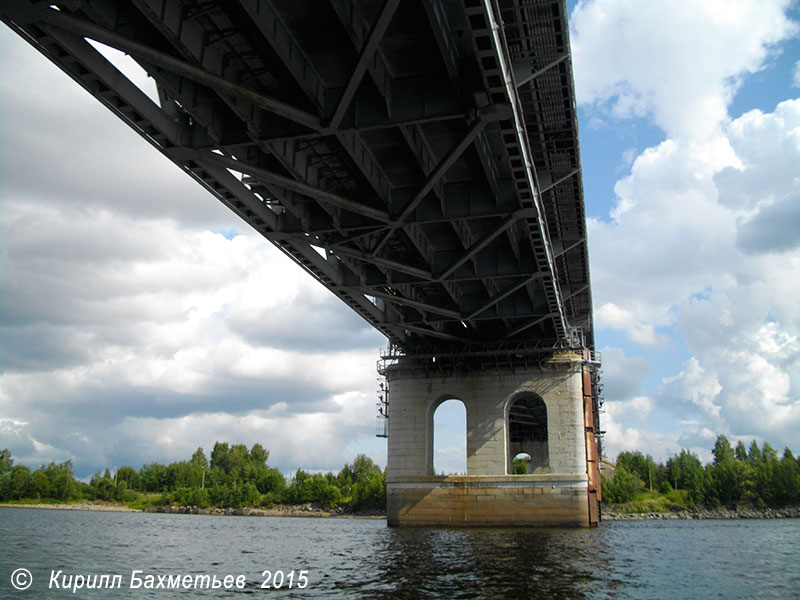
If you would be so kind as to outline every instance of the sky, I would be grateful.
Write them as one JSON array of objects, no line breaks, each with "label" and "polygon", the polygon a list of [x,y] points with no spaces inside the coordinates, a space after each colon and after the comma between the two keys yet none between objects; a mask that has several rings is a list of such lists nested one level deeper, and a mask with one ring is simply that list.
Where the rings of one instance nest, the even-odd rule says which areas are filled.
[{"label": "sky", "polygon": [[[209,452],[216,440],[265,446],[278,469],[337,470],[361,451],[385,466],[386,440],[375,437],[377,376],[375,365],[386,339],[193,182],[6,27],[0,28],[0,398],[0,448],[10,448],[16,461],[30,466],[72,459],[78,477],[86,478],[100,468],[188,459],[198,446]],[[800,449],[800,7],[784,0],[590,0],[568,3],[580,129],[597,347],[603,356],[605,456],[612,459],[622,450],[640,450],[662,461],[686,447],[707,461],[716,436]],[[463,407],[437,411],[437,471],[464,472]],[[152,83],[130,71],[143,89]]]}]

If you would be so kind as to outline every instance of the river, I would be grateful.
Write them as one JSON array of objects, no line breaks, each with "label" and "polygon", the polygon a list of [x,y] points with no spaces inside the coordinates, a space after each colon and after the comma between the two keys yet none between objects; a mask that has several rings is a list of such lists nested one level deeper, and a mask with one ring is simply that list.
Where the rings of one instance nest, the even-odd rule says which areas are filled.
[{"label": "river", "polygon": [[[276,594],[280,598],[610,598],[653,599],[754,598],[775,599],[800,598],[800,519],[605,522],[597,529],[389,529],[383,520],[208,516],[35,509],[0,507],[0,598],[211,598],[243,594]],[[93,584],[107,589],[86,589]]]}]

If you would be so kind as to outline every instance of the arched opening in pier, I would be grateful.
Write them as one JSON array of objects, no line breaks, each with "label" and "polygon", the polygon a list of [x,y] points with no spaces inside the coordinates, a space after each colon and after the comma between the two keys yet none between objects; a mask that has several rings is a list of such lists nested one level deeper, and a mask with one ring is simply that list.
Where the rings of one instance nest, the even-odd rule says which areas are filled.
[{"label": "arched opening in pier", "polygon": [[451,398],[443,401],[437,406],[433,415],[433,473],[437,475],[467,474],[466,437],[466,408],[463,402],[458,399]]},{"label": "arched opening in pier", "polygon": [[528,456],[526,473],[549,472],[549,460],[547,414],[547,408],[544,401],[536,394],[526,394],[515,399],[509,408],[507,420],[509,447],[508,455],[510,459],[508,467],[508,474],[517,474],[513,460],[523,454]]}]

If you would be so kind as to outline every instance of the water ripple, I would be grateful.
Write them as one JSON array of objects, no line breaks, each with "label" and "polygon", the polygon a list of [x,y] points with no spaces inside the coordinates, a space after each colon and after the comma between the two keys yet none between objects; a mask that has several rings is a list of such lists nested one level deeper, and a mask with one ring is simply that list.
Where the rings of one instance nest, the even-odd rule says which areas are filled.
[{"label": "water ripple", "polygon": [[[238,593],[265,593],[263,571],[307,572],[308,588],[272,590],[282,598],[368,598],[400,600],[407,598],[537,598],[570,599],[752,598],[783,599],[798,593],[800,576],[796,552],[800,539],[800,520],[627,522],[604,523],[598,530],[553,529],[390,529],[380,520],[266,518],[38,510],[0,507],[0,531],[4,546],[0,558],[0,598],[9,592],[9,574],[17,567],[27,567],[33,574],[38,598],[43,596],[51,569],[78,574],[120,574],[127,585],[131,571],[138,568],[146,574],[246,575],[246,587]],[[113,598],[172,598],[176,590],[114,590]],[[225,590],[177,590],[181,598],[227,596]],[[82,590],[83,598],[110,598],[108,591]]]}]

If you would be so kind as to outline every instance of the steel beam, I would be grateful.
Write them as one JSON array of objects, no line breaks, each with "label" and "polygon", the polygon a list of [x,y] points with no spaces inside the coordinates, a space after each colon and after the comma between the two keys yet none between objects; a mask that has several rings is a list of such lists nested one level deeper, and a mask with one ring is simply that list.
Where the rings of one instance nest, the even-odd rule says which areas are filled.
[{"label": "steel beam", "polygon": [[542,274],[537,274],[525,278],[507,287],[502,291],[493,296],[471,312],[464,316],[464,320],[472,320],[490,308],[524,287],[533,281],[542,277]]},{"label": "steel beam", "polygon": [[466,250],[463,255],[454,261],[445,269],[441,273],[437,274],[436,279],[440,281],[445,279],[484,248],[493,240],[505,231],[517,221],[521,219],[535,217],[536,213],[534,209],[523,209],[512,214],[503,219],[499,225],[485,235]]},{"label": "steel beam", "polygon": [[334,129],[338,127],[345,112],[349,106],[362,79],[390,23],[401,0],[387,0],[372,30],[366,43],[362,49],[357,63],[345,88],[330,122],[329,126]]},{"label": "steel beam", "polygon": [[507,340],[515,336],[529,328],[539,324],[549,319],[553,319],[558,317],[558,315],[550,314],[539,316],[517,327],[506,333],[505,337],[503,338]]},{"label": "steel beam", "polygon": [[391,219],[386,212],[365,205],[357,202],[311,186],[298,181],[258,167],[233,158],[210,152],[203,152],[180,150],[170,151],[173,155],[186,157],[204,163],[218,164],[232,170],[247,174],[262,181],[268,185],[275,185],[289,189],[335,207],[383,222],[390,223]]},{"label": "steel beam", "polygon": [[83,37],[87,37],[129,54],[139,59],[220,91],[243,99],[261,108],[315,130],[323,129],[321,121],[317,116],[233,82],[190,64],[167,54],[126,38],[116,33],[97,26],[91,23],[66,15],[59,11],[51,9],[43,9],[41,13],[44,22]]},{"label": "steel beam", "polygon": [[475,119],[470,125],[467,131],[460,141],[451,148],[428,176],[425,182],[413,197],[400,212],[396,219],[397,225],[388,231],[386,235],[373,250],[373,255],[377,255],[391,237],[396,229],[400,227],[407,220],[411,213],[430,191],[439,180],[470,145],[477,135],[483,130],[485,123],[479,119]]},{"label": "steel beam", "polygon": [[519,72],[516,83],[516,87],[518,88],[528,83],[532,80],[542,75],[554,67],[565,61],[570,55],[565,54],[553,61],[546,66],[533,72],[526,74],[523,73],[526,67],[516,64],[524,62],[524,59],[514,63],[514,67],[515,77]]},{"label": "steel beam", "polygon": [[403,306],[408,306],[423,311],[437,314],[457,320],[461,320],[462,316],[459,312],[450,310],[423,302],[416,301],[402,296],[389,294],[384,292],[362,288],[350,287],[347,288],[357,291],[366,295],[380,298],[385,301]]}]

